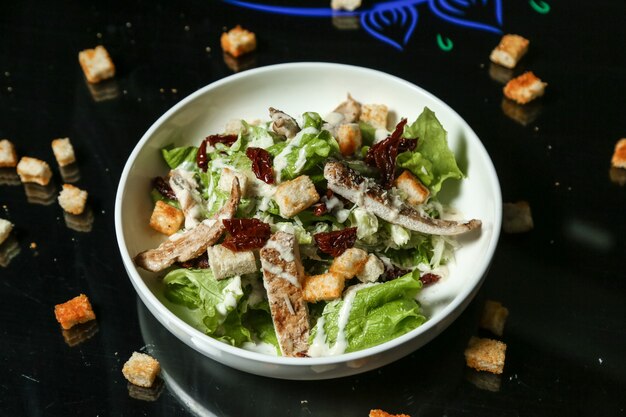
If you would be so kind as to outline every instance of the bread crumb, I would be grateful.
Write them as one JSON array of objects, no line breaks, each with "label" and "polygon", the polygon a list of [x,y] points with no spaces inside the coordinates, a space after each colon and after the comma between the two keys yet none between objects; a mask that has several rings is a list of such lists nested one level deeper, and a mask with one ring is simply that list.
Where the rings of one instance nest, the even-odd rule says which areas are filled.
[{"label": "bread crumb", "polygon": [[242,28],[239,24],[236,27],[227,32],[223,33],[220,40],[222,49],[231,55],[236,58],[242,55],[246,54],[255,50],[257,45],[255,32],[254,33]]},{"label": "bread crumb", "polygon": [[496,340],[476,337],[472,337],[469,342],[465,352],[466,364],[471,368],[481,371],[485,371],[497,374],[502,374],[505,361],[506,344]]},{"label": "bread crumb", "polygon": [[135,385],[148,388],[152,386],[157,376],[160,372],[160,364],[156,359],[147,354],[136,352],[133,353],[129,359],[124,365],[122,371],[125,378],[131,383]]},{"label": "bread crumb", "polygon": [[65,211],[71,214],[78,215],[84,211],[87,198],[88,195],[86,191],[80,189],[70,184],[63,184],[63,188],[58,197],[59,204]]},{"label": "bread crumb", "polygon": [[29,249],[36,249],[37,247],[37,246],[36,242],[31,242],[29,247],[31,248]]},{"label": "bread crumb", "polygon": [[80,295],[62,304],[55,305],[55,315],[57,320],[61,325],[63,329],[67,330],[80,323],[84,323],[95,319],[96,317],[88,298],[85,294],[80,294]]}]

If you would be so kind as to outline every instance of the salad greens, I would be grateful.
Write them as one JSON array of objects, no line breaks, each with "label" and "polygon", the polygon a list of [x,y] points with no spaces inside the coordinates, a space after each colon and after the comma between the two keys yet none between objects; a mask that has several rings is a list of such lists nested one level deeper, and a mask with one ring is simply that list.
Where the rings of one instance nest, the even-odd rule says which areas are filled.
[{"label": "salad greens", "polygon": [[[192,172],[203,200],[207,218],[217,212],[229,198],[229,192],[220,187],[220,179],[227,168],[247,177],[249,190],[241,200],[236,217],[256,218],[270,225],[272,233],[283,230],[296,236],[306,273],[311,275],[326,271],[332,259],[316,250],[314,234],[357,227],[356,246],[381,259],[387,268],[401,268],[413,271],[385,283],[347,284],[343,298],[310,306],[311,350],[320,349],[336,353],[356,351],[385,342],[408,332],[426,321],[416,297],[421,288],[420,271],[433,270],[451,259],[455,245],[452,239],[439,236],[422,234],[383,220],[361,207],[346,204],[334,197],[322,197],[330,208],[323,215],[315,215],[311,207],[288,219],[283,218],[272,196],[275,186],[255,180],[250,159],[246,155],[246,148],[257,147],[265,149],[271,154],[277,184],[304,175],[309,176],[323,196],[326,185],[323,174],[324,163],[330,158],[339,159],[363,175],[374,176],[377,170],[364,163],[363,158],[367,150],[375,141],[376,129],[363,121],[359,125],[363,139],[362,148],[351,158],[343,158],[332,127],[316,112],[302,114],[300,125],[303,129],[289,142],[273,132],[269,123],[253,124],[242,121],[237,140],[229,147],[218,143],[208,155],[207,169],[205,173],[196,166],[197,146],[162,148],[162,155],[169,168]],[[251,343],[267,343],[280,352],[262,282],[261,272],[217,280],[210,269],[189,269],[180,267],[171,270],[163,279],[165,297],[171,302],[188,309],[195,325],[208,335],[231,345],[242,346]],[[446,131],[430,109],[426,108],[412,124],[405,126],[403,137],[418,139],[416,149],[397,155],[397,170],[409,170],[430,190],[430,199],[422,205],[425,212],[437,217],[442,209],[435,197],[447,179],[463,179],[446,139]],[[180,207],[176,201],[168,200],[153,189],[152,198]]]}]

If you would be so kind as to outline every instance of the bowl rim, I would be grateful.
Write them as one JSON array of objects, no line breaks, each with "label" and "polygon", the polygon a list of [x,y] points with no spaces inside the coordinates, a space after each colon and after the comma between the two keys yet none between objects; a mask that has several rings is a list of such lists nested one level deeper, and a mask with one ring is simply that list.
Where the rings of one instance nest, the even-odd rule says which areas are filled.
[{"label": "bowl rim", "polygon": [[[186,331],[188,335],[201,341],[220,351],[249,360],[275,365],[304,366],[331,365],[372,357],[400,346],[421,334],[427,334],[430,329],[437,326],[456,311],[481,285],[495,252],[499,238],[502,218],[501,190],[495,167],[483,143],[466,121],[446,103],[431,93],[419,86],[396,76],[378,70],[352,65],[328,62],[299,62],[269,65],[237,73],[215,81],[201,88],[184,98],[169,109],[154,122],[137,143],[127,160],[120,178],[115,199],[115,228],[118,245],[126,271],[135,289],[142,300],[151,304],[171,323]],[[125,236],[122,230],[122,204],[130,172],[139,154],[155,132],[171,117],[197,98],[225,84],[234,83],[241,79],[258,76],[267,72],[312,69],[326,70],[336,69],[385,78],[403,85],[409,89],[415,90],[448,110],[453,117],[457,118],[464,132],[474,137],[478,150],[488,163],[489,181],[494,192],[495,212],[492,235],[477,273],[474,285],[464,287],[438,314],[438,320],[428,320],[420,326],[396,338],[378,345],[361,350],[332,356],[298,358],[268,355],[229,345],[219,341],[203,333],[180,318],[164,305],[148,287],[137,271],[127,248]]]}]

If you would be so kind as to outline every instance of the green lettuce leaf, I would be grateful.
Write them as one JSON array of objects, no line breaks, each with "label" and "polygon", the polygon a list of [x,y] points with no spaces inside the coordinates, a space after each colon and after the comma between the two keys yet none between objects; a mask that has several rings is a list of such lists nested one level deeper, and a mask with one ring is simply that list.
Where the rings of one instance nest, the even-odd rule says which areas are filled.
[{"label": "green lettuce leaf", "polygon": [[150,193],[153,203],[155,203],[158,201],[162,201],[178,209],[180,209],[180,205],[178,201],[169,199],[162,195],[157,189],[153,188]]},{"label": "green lettuce leaf", "polygon": [[196,167],[196,157],[198,148],[193,146],[182,147],[178,147],[168,146],[161,150],[163,158],[168,165],[171,169],[175,169],[185,162],[189,170]]},{"label": "green lettuce leaf", "polygon": [[[419,280],[419,272],[407,274],[392,281],[360,289],[355,296],[344,331],[347,343],[346,352],[356,351],[380,344],[395,338],[412,330],[424,323],[427,319],[420,313],[420,306],[414,298],[422,286]],[[339,315],[344,302],[343,299],[327,303],[322,314],[323,320],[323,326],[327,344],[332,347],[336,342],[339,331],[338,325]],[[314,340],[319,329],[316,325],[309,340]]]},{"label": "green lettuce leaf", "polygon": [[321,117],[318,113],[314,112],[305,112],[302,116],[303,120],[303,124],[302,128],[312,127],[318,130],[321,130],[323,123],[323,121]]},{"label": "green lettuce leaf", "polygon": [[430,190],[433,196],[439,192],[444,181],[449,178],[462,179],[464,175],[458,167],[453,152],[449,149],[446,138],[447,133],[432,111],[425,107],[422,113],[413,124],[405,126],[404,137],[409,138],[418,138],[417,149],[399,154],[396,162],[398,167],[407,169],[417,176]]},{"label": "green lettuce leaf", "polygon": [[279,135],[268,129],[268,124],[256,125],[252,125],[242,120],[243,129],[238,138],[237,141],[232,144],[229,150],[231,152],[244,152],[249,147],[257,147],[266,149],[278,142],[282,141]]}]

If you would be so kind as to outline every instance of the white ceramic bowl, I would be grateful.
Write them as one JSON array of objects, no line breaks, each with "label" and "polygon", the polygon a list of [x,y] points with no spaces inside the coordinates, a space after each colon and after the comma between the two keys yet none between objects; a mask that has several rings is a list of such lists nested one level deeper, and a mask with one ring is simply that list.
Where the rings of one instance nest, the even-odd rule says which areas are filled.
[{"label": "white ceramic bowl", "polygon": [[[129,158],[122,174],[116,198],[115,223],[118,242],[124,264],[133,285],[147,307],[166,328],[188,345],[212,359],[237,369],[264,376],[289,379],[327,379],[360,373],[382,366],[409,354],[435,337],[456,319],[473,298],[483,281],[497,245],[501,221],[501,196],[499,184],[492,162],[478,137],[459,115],[435,96],[408,82],[390,75],[369,69],[329,63],[295,63],[264,67],[237,74],[215,82],[195,92],[177,104],[156,121],[139,141]],[[426,105],[434,111],[448,133],[448,141],[467,177],[459,187],[447,182],[449,202],[467,218],[480,218],[484,224],[480,232],[461,237],[462,248],[458,250],[448,278],[422,291],[420,300],[429,318],[422,326],[392,341],[364,350],[332,357],[306,358],[274,357],[230,346],[209,337],[186,323],[171,311],[175,308],[163,297],[160,276],[135,267],[131,258],[143,250],[157,246],[164,238],[147,226],[153,205],[149,195],[151,178],[167,173],[159,149],[169,144],[181,145],[198,144],[207,135],[222,131],[226,122],[234,118],[267,120],[267,107],[272,106],[296,116],[306,111],[329,112],[346,97],[347,92],[363,103],[386,103],[390,108],[392,118],[406,117],[412,122]]]}]

